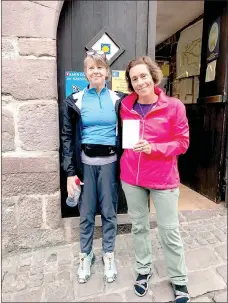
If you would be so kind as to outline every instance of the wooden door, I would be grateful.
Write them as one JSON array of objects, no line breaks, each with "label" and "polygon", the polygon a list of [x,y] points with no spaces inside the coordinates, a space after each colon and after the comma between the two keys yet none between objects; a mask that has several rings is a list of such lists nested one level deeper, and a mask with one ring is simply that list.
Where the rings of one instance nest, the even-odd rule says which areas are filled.
[{"label": "wooden door", "polygon": [[[202,44],[199,96],[197,104],[191,105],[186,105],[186,109],[190,128],[190,146],[186,154],[179,158],[179,166],[182,182],[193,189],[212,200],[218,203],[225,198],[225,149],[227,137],[227,88],[226,81],[228,54],[228,47],[227,43],[228,39],[228,8],[227,1],[205,1],[204,10],[203,35]],[[214,23],[219,28],[218,32],[217,49],[210,54],[209,47],[210,40],[209,36]],[[214,78],[207,78],[207,72],[209,63],[216,60],[216,66]],[[212,42],[217,40],[217,31],[215,36],[212,35]]]},{"label": "wooden door", "polygon": [[[58,81],[59,109],[60,131],[62,123],[63,100],[65,97],[65,71],[83,71],[83,62],[85,54],[86,46],[105,28],[109,34],[121,44],[124,50],[120,56],[112,63],[111,70],[125,70],[126,64],[136,56],[148,54],[153,57],[155,48],[156,16],[156,1],[65,1],[63,6],[58,25],[57,40]],[[62,212],[64,216],[70,216],[77,215],[77,212],[72,213],[72,209],[68,208],[65,203],[66,195],[66,178],[61,168],[61,176]],[[122,192],[120,192],[119,207],[118,213],[122,213],[127,211],[126,202]],[[60,159],[62,148],[60,144]],[[107,86],[111,87],[110,82]]]}]

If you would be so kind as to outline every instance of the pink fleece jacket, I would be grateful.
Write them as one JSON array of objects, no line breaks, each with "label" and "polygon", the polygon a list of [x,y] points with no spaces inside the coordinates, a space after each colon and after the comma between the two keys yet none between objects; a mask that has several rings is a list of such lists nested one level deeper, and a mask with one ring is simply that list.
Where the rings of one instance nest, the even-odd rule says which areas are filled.
[{"label": "pink fleece jacket", "polygon": [[124,98],[121,103],[120,115],[122,120],[140,120],[140,138],[145,139],[151,144],[152,150],[150,155],[143,152],[134,152],[133,149],[125,149],[120,161],[121,169],[120,179],[128,184],[157,189],[170,189],[178,187],[180,183],[179,174],[177,166],[177,156],[186,152],[189,145],[189,127],[184,104],[177,98],[167,96],[160,88],[155,87],[155,92],[158,96],[157,105],[143,118],[132,108],[137,98],[137,94],[133,93]]}]

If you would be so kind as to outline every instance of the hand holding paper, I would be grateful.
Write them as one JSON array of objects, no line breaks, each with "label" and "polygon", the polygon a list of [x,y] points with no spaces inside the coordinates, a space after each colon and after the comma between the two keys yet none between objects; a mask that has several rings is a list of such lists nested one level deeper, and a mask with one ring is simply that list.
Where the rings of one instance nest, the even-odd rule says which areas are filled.
[{"label": "hand holding paper", "polygon": [[137,143],[138,143],[140,136],[140,120],[123,120],[123,136],[122,145],[124,149],[133,149],[134,145]]}]

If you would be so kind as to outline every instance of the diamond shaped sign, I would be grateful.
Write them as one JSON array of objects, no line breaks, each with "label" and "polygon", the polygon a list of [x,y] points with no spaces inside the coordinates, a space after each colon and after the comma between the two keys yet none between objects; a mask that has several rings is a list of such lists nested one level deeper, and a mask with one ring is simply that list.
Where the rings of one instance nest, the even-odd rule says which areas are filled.
[{"label": "diamond shaped sign", "polygon": [[125,50],[122,44],[111,34],[107,31],[107,27],[105,27],[85,46],[87,50],[92,50],[90,49],[97,50],[101,50],[105,52],[110,66]]}]

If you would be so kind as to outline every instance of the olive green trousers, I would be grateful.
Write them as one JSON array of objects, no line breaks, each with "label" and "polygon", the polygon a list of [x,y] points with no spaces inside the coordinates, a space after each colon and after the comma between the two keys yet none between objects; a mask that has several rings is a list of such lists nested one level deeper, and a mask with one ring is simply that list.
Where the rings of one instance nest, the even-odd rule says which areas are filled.
[{"label": "olive green trousers", "polygon": [[149,218],[150,216],[148,203],[150,194],[151,195],[155,208],[160,240],[164,253],[168,276],[171,282],[178,285],[186,285],[187,281],[187,269],[185,264],[184,249],[179,230],[178,208],[179,188],[162,190],[149,189],[128,184],[122,181],[122,187],[127,201],[128,211],[132,224],[132,234],[136,260],[135,269],[137,273],[144,274],[148,274],[152,269],[152,249],[150,233],[150,225]]}]

